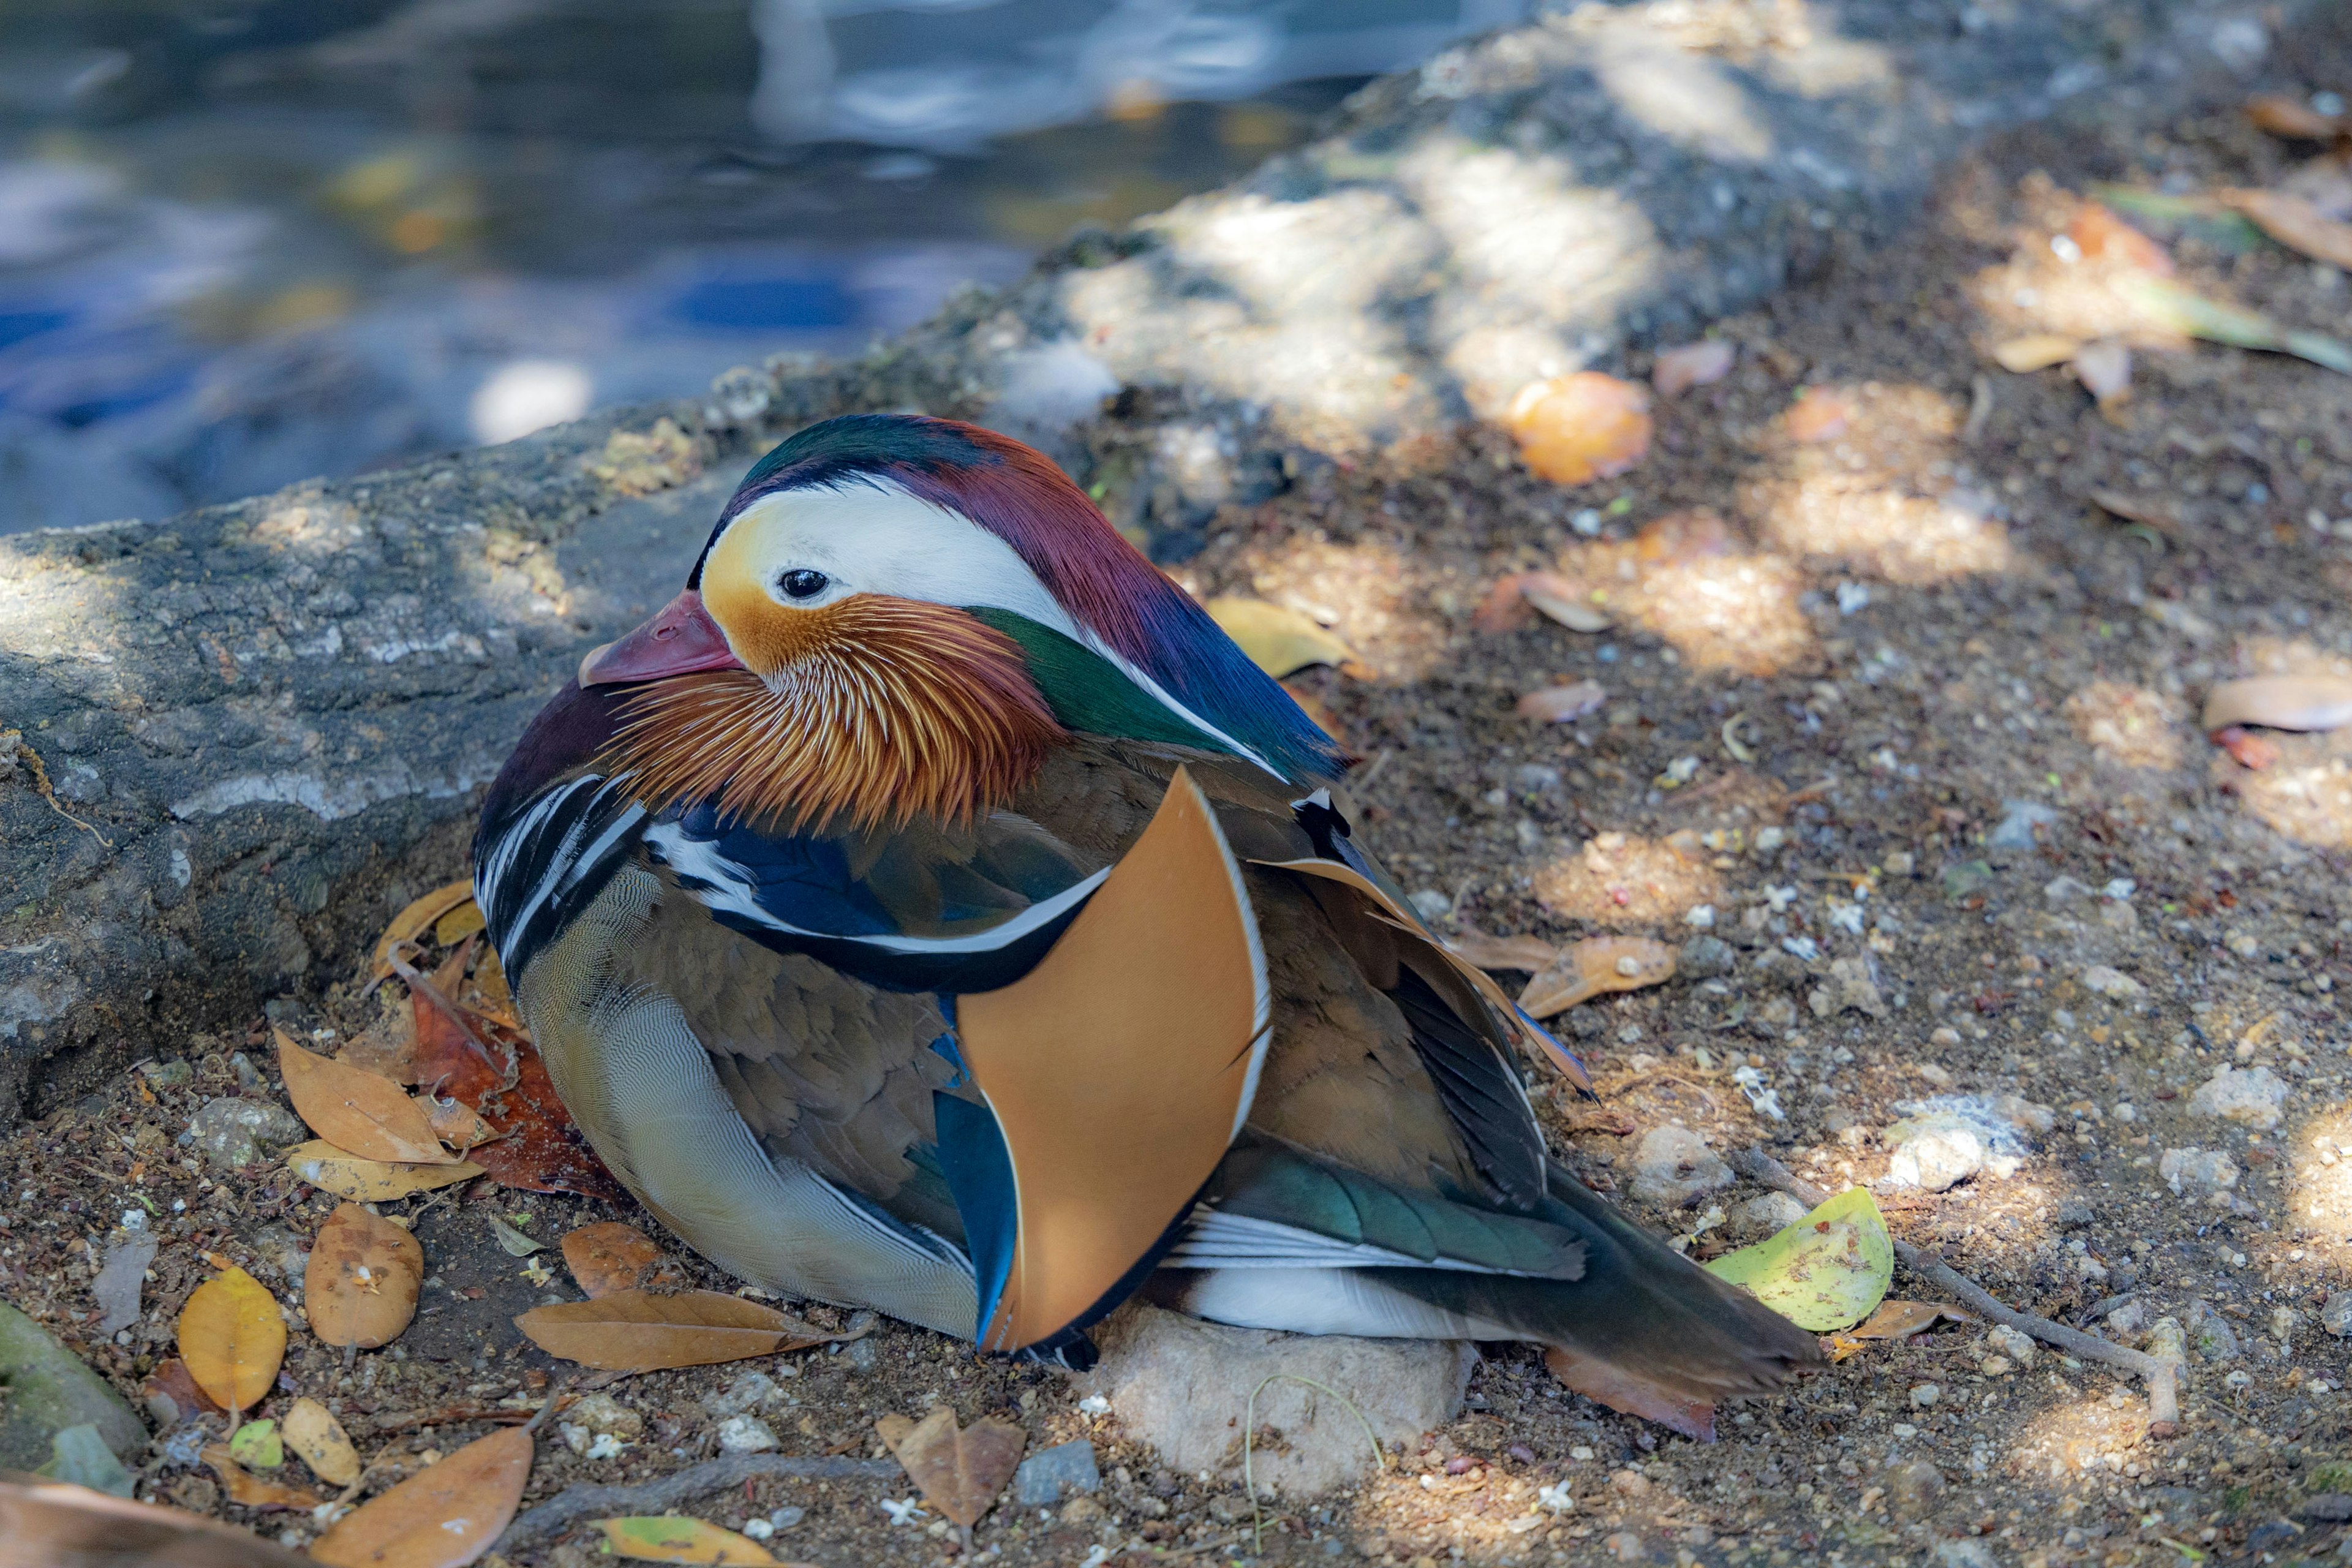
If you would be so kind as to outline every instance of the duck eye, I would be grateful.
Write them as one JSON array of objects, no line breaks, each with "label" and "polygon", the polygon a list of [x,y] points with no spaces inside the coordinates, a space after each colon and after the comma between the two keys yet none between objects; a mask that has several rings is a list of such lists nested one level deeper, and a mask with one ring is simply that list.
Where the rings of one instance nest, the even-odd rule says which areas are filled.
[{"label": "duck eye", "polygon": [[794,599],[807,599],[823,592],[831,583],[826,574],[809,569],[793,569],[783,574],[778,580],[778,584],[786,596]]}]

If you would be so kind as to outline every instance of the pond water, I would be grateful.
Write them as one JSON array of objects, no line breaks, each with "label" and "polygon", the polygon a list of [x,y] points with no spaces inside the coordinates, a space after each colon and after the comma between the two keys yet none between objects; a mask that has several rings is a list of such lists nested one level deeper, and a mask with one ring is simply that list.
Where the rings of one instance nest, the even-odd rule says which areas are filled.
[{"label": "pond water", "polygon": [[48,0],[0,12],[0,531],[146,516],[517,436],[600,405],[691,394],[719,371],[787,349],[848,350],[922,319],[961,282],[1005,282],[1080,221],[1119,222],[1221,183],[1293,143],[1365,77],[1412,64],[1454,38],[1517,19],[1523,0]]}]

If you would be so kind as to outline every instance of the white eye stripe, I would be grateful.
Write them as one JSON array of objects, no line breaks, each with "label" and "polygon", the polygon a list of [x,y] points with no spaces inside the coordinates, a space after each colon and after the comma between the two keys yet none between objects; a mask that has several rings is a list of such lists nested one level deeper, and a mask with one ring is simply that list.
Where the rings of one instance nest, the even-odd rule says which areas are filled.
[{"label": "white eye stripe", "polygon": [[[960,607],[985,606],[1009,611],[1069,637],[1112,663],[1141,689],[1185,722],[1274,776],[1283,777],[1265,758],[1168,692],[1161,684],[1076,622],[1051,595],[1010,544],[966,517],[925,500],[887,479],[871,479],[841,487],[782,490],[751,502],[729,526],[727,540],[746,530],[747,561],[780,603],[794,608],[814,608],[864,592]],[[832,580],[825,589],[807,599],[793,600],[772,587],[783,574],[795,570],[821,571]]]}]

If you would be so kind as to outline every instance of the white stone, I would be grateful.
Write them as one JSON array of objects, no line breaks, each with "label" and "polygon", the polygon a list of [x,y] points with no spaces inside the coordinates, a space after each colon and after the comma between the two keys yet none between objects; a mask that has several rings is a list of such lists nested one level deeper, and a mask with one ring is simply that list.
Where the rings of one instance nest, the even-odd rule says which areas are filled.
[{"label": "white stone", "polygon": [[2330,1333],[2337,1337],[2352,1337],[2352,1291],[2338,1291],[2329,1296],[2320,1312],[2320,1322]]},{"label": "white stone", "polygon": [[2086,989],[2117,1003],[2127,1003],[2138,1000],[2146,995],[2146,988],[2137,980],[2107,965],[2095,964],[2085,967],[2081,973],[2081,981]]},{"label": "white stone", "polygon": [[722,1390],[704,1397],[701,1403],[708,1415],[720,1418],[758,1411],[782,1408],[788,1401],[772,1378],[763,1372],[752,1369],[738,1375]]},{"label": "white stone", "polygon": [[2006,1324],[1999,1324],[1988,1332],[1986,1342],[1989,1348],[2021,1367],[2030,1368],[2034,1363],[2038,1352],[2036,1342],[2021,1331]]},{"label": "white stone", "polygon": [[2192,1095],[2188,1108],[2191,1113],[2214,1116],[2242,1123],[2258,1131],[2269,1131],[2279,1123],[2289,1087],[2266,1067],[2238,1070],[2223,1063]]},{"label": "white stone", "polygon": [[1932,1114],[1902,1121],[1888,1129],[1885,1135],[1892,1148],[1886,1179],[1896,1185],[1940,1193],[1983,1170],[1989,1152],[1982,1135],[1958,1115]]},{"label": "white stone", "polygon": [[2204,1202],[2225,1208],[2239,1180],[2239,1168],[2226,1152],[2189,1148],[2165,1151],[2158,1164],[2158,1173],[2175,1194],[2193,1202]]},{"label": "white stone", "polygon": [[1774,1234],[1802,1218],[1808,1211],[1801,1202],[1783,1193],[1769,1192],[1741,1203],[1732,1211],[1735,1223],[1746,1230],[1768,1235]]},{"label": "white stone", "polygon": [[[1468,1343],[1289,1334],[1216,1324],[1133,1303],[1109,1317],[1096,1331],[1102,1353],[1098,1364],[1076,1381],[1087,1397],[1102,1396],[1126,1434],[1155,1449],[1165,1466],[1181,1474],[1239,1478],[1244,1419],[1254,1391],[1272,1373],[1307,1379],[1339,1392],[1360,1413],[1382,1444],[1412,1443],[1458,1415],[1475,1351]],[[1259,1486],[1294,1499],[1317,1495],[1373,1473],[1377,1463],[1360,1423],[1340,1401],[1296,1383],[1278,1380],[1256,1394],[1254,1418],[1259,1429],[1274,1428],[1280,1441],[1257,1446],[1252,1465]]]},{"label": "white stone", "polygon": [[775,1451],[781,1447],[777,1435],[767,1424],[751,1415],[739,1415],[725,1419],[718,1427],[718,1443],[723,1453],[742,1454]]},{"label": "white stone", "polygon": [[1732,1185],[1735,1176],[1726,1163],[1706,1146],[1701,1136],[1686,1128],[1670,1124],[1651,1130],[1635,1148],[1630,1190],[1636,1202],[1671,1207]]}]

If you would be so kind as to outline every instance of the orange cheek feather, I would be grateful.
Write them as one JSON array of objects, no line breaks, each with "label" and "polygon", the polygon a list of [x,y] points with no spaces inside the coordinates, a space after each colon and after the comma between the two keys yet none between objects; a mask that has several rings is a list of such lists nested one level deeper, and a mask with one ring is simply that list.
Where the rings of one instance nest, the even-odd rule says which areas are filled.
[{"label": "orange cheek feather", "polygon": [[1000,805],[1034,773],[1048,749],[1066,738],[1034,686],[1015,644],[957,609],[879,595],[859,595],[819,609],[795,610],[777,604],[758,588],[711,583],[706,578],[705,601],[747,668],[688,675],[651,683],[634,699],[604,765],[631,776],[631,795],[650,809],[709,801],[727,816],[817,829],[844,816],[860,826],[894,825],[920,816],[961,822]]}]

